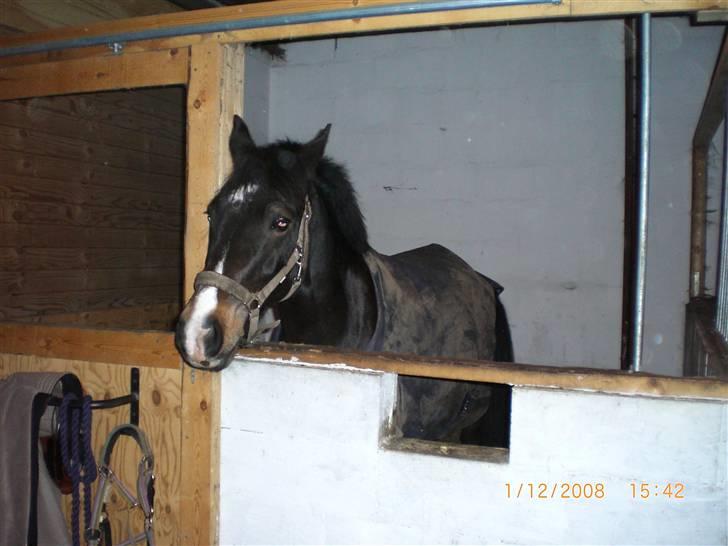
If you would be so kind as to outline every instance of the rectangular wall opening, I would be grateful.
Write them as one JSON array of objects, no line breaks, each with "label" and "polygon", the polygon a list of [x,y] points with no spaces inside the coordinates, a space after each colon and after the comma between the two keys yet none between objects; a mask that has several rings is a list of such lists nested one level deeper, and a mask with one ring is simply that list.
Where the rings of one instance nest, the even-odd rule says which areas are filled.
[{"label": "rectangular wall opening", "polygon": [[[402,451],[507,463],[510,445],[512,386],[504,384],[441,380],[400,376],[398,379],[396,401],[391,420],[382,435],[382,445],[387,448]],[[467,392],[459,412],[450,411],[446,400],[437,400],[437,389],[446,384],[451,387],[460,388]],[[412,389],[420,390],[425,395],[418,397],[419,404],[407,403],[412,400],[407,391]],[[453,427],[455,420],[466,426]],[[456,428],[457,432],[445,433]]]}]

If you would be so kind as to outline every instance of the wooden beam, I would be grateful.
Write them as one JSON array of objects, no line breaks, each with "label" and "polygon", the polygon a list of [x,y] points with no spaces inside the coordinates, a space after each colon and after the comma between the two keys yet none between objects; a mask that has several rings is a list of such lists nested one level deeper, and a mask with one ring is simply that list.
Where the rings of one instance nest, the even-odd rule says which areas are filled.
[{"label": "wooden beam", "polygon": [[110,90],[124,88],[133,88],[168,85],[186,84],[188,75],[188,50],[185,48],[87,59],[77,59],[37,64],[0,67],[0,100]]},{"label": "wooden beam", "polygon": [[[192,296],[194,275],[203,268],[206,251],[208,225],[204,215],[205,208],[228,174],[230,162],[227,144],[233,113],[242,113],[244,47],[240,46],[225,46],[214,42],[191,47],[190,80],[188,95],[188,178],[186,200],[185,263],[185,298]],[[220,412],[219,374],[202,372],[186,367],[183,376],[182,417],[182,453],[181,470],[183,477],[180,500],[180,527],[178,543],[188,545],[216,544],[219,483],[219,434]]]},{"label": "wooden beam", "polygon": [[[728,0],[563,0],[558,4],[539,4],[523,6],[496,7],[386,16],[292,25],[282,25],[256,29],[231,31],[205,35],[197,34],[145,41],[141,47],[145,49],[157,49],[161,47],[181,47],[210,40],[228,43],[294,39],[318,36],[457,25],[572,17],[618,16],[648,12],[692,12],[711,9],[719,9],[728,6]],[[177,29],[183,34],[185,26],[254,19],[276,16],[287,16],[355,8],[367,8],[394,4],[414,3],[419,0],[279,0],[251,4],[144,17],[9,37],[0,40],[0,49],[85,37],[99,37],[160,29]],[[55,53],[29,54],[30,63],[45,58],[54,58]],[[94,55],[107,54],[105,47],[94,46],[89,49]],[[76,56],[81,49],[57,54]],[[12,59],[0,59],[0,65],[17,62]],[[134,50],[134,43],[129,43],[129,51]]]},{"label": "wooden beam", "polygon": [[707,148],[693,147],[692,157],[691,214],[690,238],[691,236],[690,259],[689,293],[691,298],[701,297],[705,295],[706,236],[707,220],[707,159],[708,152]]},{"label": "wooden beam", "polygon": [[728,0],[572,0],[572,8],[569,16],[576,17],[615,16],[643,13],[668,13],[691,12],[725,8],[728,4]]},{"label": "wooden beam", "polygon": [[274,345],[261,345],[241,350],[238,355],[245,358],[262,359],[269,361],[329,367],[333,370],[345,367],[406,375],[446,379],[497,383],[521,386],[589,391],[615,394],[720,400],[728,400],[728,381],[709,378],[684,378],[661,376],[643,373],[632,373],[619,370],[602,370],[591,368],[528,365],[524,364],[426,357],[383,353],[364,353],[312,346],[278,344]]},{"label": "wooden beam", "polygon": [[174,346],[173,337],[170,332],[129,331],[106,329],[88,329],[84,328],[0,322],[0,352],[5,353],[109,363],[114,364],[179,369],[182,361]]}]

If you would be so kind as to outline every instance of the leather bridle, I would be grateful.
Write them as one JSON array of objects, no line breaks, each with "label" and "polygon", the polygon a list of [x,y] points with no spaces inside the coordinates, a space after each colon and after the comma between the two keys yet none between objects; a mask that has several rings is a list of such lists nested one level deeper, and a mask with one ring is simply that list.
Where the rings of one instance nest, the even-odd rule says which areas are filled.
[{"label": "leather bridle", "polygon": [[249,323],[246,340],[249,344],[262,334],[276,327],[280,321],[259,327],[260,311],[264,303],[279,285],[283,283],[291,272],[295,270],[289,291],[279,302],[287,301],[297,290],[301,284],[309,248],[309,225],[312,213],[309,197],[306,196],[303,216],[301,221],[295,246],[287,262],[260,290],[253,292],[233,279],[215,271],[202,271],[195,276],[194,287],[196,291],[200,290],[205,287],[214,287],[226,293],[239,301],[249,314]]}]

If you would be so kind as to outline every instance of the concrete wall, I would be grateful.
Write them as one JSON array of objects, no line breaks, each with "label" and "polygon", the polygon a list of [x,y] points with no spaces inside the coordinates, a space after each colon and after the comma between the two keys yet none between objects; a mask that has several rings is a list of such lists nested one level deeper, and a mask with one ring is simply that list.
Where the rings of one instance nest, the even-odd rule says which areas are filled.
[{"label": "concrete wall", "polygon": [[245,80],[243,114],[252,136],[257,143],[267,143],[269,134],[270,78],[270,57],[259,49],[247,47],[246,51],[245,68]]},{"label": "concrete wall", "polygon": [[[270,63],[267,129],[270,138],[308,139],[327,122],[334,123],[328,153],[348,166],[366,215],[373,247],[388,254],[435,241],[448,246],[482,272],[502,282],[518,361],[549,364],[575,364],[609,368],[619,367],[622,273],[624,67],[621,20],[503,26],[310,41],[286,45],[288,61]],[[715,27],[690,28],[684,18],[655,20],[655,151],[654,165],[645,358],[649,372],[679,373],[682,357],[682,324],[688,272],[689,144],[723,30]]]},{"label": "concrete wall", "polygon": [[[632,397],[566,391],[513,388],[510,462],[501,464],[389,451],[378,447],[380,427],[393,408],[394,376],[356,371],[318,369],[292,362],[268,362],[239,359],[222,373],[220,544],[724,544],[728,541],[726,479],[728,409],[724,403]],[[604,497],[560,499],[561,483],[602,484]],[[666,483],[683,483],[683,500],[662,495]],[[631,483],[648,483],[649,498],[633,499]],[[531,498],[528,483],[546,483],[546,499]]]}]

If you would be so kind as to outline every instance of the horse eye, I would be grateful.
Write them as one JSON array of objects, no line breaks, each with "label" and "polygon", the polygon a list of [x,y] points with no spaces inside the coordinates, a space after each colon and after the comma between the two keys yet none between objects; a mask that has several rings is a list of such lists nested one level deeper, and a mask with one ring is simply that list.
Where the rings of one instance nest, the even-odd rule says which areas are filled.
[{"label": "horse eye", "polygon": [[282,217],[278,217],[274,222],[272,227],[277,230],[281,232],[285,232],[288,227],[291,221],[286,218]]}]

